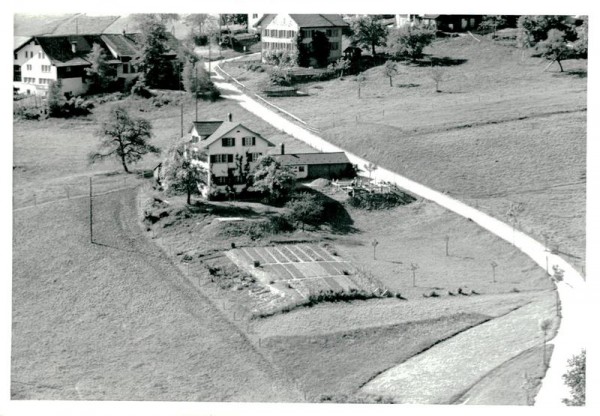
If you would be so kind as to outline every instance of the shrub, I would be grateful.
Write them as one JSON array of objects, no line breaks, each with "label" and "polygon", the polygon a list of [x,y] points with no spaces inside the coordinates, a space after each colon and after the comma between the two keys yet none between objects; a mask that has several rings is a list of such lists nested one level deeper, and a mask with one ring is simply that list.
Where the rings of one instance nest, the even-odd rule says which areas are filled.
[{"label": "shrub", "polygon": [[24,106],[19,106],[14,109],[13,113],[15,118],[23,120],[39,120],[41,116],[40,110],[36,107]]},{"label": "shrub", "polygon": [[291,86],[292,84],[291,78],[288,71],[276,66],[271,69],[269,76],[269,80],[272,85],[285,86]]},{"label": "shrub", "polygon": [[353,196],[348,199],[348,204],[352,207],[362,209],[372,210],[389,209],[397,206],[406,205],[416,200],[415,198],[408,194],[402,192],[392,193],[378,193],[356,192]]},{"label": "shrub", "polygon": [[562,376],[565,383],[569,388],[571,393],[571,399],[563,399],[563,402],[569,406],[584,406],[586,393],[585,394],[586,378],[586,352],[584,349],[579,355],[575,356],[568,360],[569,369],[568,369],[567,373]]},{"label": "shrub", "polygon": [[154,95],[146,86],[143,79],[141,77],[137,79],[137,80],[131,89],[131,94],[138,96],[142,98],[150,98],[154,96]]},{"label": "shrub", "polygon": [[306,193],[300,193],[285,205],[289,210],[287,217],[292,223],[301,223],[303,231],[305,225],[319,226],[325,219],[325,208],[323,203],[317,195]]}]

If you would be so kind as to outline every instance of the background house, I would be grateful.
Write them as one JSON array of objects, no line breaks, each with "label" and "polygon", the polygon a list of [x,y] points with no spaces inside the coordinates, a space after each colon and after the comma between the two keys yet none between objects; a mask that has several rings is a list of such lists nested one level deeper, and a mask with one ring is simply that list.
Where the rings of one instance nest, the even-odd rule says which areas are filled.
[{"label": "background house", "polygon": [[[296,51],[296,35],[301,32],[303,39],[303,43],[308,44],[312,43],[312,36],[314,31],[322,31],[328,38],[331,46],[328,61],[331,62],[339,59],[342,55],[342,29],[349,25],[342,19],[341,15],[317,14],[266,14],[256,22],[255,26],[260,30],[261,36],[263,60],[266,53],[275,51],[279,51],[291,53]],[[316,65],[316,60],[311,58],[311,66]]]},{"label": "background house", "polygon": [[[92,48],[94,43],[99,44],[107,53],[108,63],[116,69],[116,80],[126,80],[140,75],[133,61],[140,51],[141,34],[96,34],[82,35],[40,36],[27,37],[25,41],[20,37],[14,51],[14,88],[17,92],[22,93],[45,95],[51,82],[61,80],[63,92],[78,95],[85,93],[88,89],[85,69],[92,64],[86,59]],[[171,60],[176,60],[177,41],[172,35],[168,34],[168,45],[170,49],[166,55]]]}]

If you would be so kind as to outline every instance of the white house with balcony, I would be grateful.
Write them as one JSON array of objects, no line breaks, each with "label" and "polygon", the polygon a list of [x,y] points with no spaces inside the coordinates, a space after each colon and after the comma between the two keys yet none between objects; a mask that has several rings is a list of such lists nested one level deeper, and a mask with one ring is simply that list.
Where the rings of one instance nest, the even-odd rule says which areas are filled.
[{"label": "white house with balcony", "polygon": [[261,156],[267,154],[275,145],[260,135],[240,123],[232,122],[230,116],[228,121],[197,121],[192,123],[186,145],[186,157],[190,157],[194,164],[205,169],[209,173],[207,179],[207,186],[201,186],[201,194],[206,197],[210,191],[225,191],[228,186],[232,187],[239,193],[246,185],[243,175],[243,171],[246,166],[251,170]]},{"label": "white house with balcony", "polygon": [[[254,26],[260,30],[261,37],[263,61],[266,53],[277,51],[285,51],[290,53],[296,51],[296,38],[299,33],[301,34],[303,43],[310,45],[314,31],[319,31],[324,33],[328,38],[330,45],[330,50],[328,60],[330,62],[337,60],[342,56],[342,30],[349,25],[343,20],[341,15],[325,14],[266,14],[256,22]],[[316,65],[316,60],[311,57],[311,65]]]}]

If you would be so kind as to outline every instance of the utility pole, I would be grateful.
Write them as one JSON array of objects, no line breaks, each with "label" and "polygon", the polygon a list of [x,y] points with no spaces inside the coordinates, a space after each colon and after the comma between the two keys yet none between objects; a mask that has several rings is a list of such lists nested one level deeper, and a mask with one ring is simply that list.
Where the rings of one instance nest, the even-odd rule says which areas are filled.
[{"label": "utility pole", "polygon": [[183,132],[184,128],[183,113],[184,105],[182,100],[181,107],[181,137],[185,136]]},{"label": "utility pole", "polygon": [[89,219],[90,239],[90,243],[94,244],[93,243],[93,204],[92,200],[93,196],[92,179],[90,175],[89,182]]},{"label": "utility pole", "polygon": [[415,273],[418,268],[419,268],[418,264],[412,262],[410,268],[411,266],[413,281],[413,287],[416,287],[416,273]]}]

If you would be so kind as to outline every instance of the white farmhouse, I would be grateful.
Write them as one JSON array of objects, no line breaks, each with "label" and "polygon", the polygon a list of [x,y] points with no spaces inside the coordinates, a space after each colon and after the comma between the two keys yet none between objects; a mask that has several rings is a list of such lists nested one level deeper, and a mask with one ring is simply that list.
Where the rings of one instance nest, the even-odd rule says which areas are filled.
[{"label": "white farmhouse", "polygon": [[[302,42],[309,45],[312,41],[312,36],[315,30],[325,33],[331,46],[328,61],[331,62],[339,59],[342,55],[342,29],[349,25],[343,20],[341,15],[327,14],[266,14],[254,24],[261,32],[262,50],[263,60],[266,52],[281,51],[291,52],[296,51],[296,37],[300,31],[303,39]],[[315,60],[311,58],[311,65],[316,65]]]},{"label": "white farmhouse", "polygon": [[208,186],[201,187],[201,194],[206,197],[210,190],[217,191],[224,191],[228,185],[233,186],[238,193],[246,186],[239,168],[248,164],[250,169],[256,165],[256,161],[263,155],[267,154],[275,145],[258,134],[240,123],[232,122],[230,116],[228,121],[198,121],[193,123],[190,129],[187,143],[186,156],[191,158],[196,165],[203,167],[208,173]]}]

